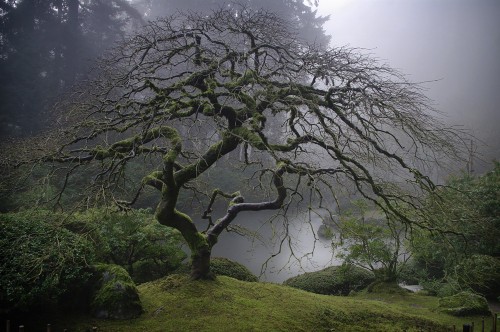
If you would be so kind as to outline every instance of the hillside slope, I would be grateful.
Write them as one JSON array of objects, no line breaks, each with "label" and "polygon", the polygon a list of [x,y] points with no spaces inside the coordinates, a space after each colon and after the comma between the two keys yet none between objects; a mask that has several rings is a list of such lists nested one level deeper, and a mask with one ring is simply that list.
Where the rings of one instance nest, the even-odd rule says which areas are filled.
[{"label": "hillside slope", "polygon": [[418,331],[449,331],[452,325],[440,323],[435,313],[431,315],[433,319],[425,318],[432,311],[420,309],[414,315],[407,307],[383,301],[319,295],[279,285],[267,283],[244,282],[221,276],[215,282],[203,281],[191,281],[185,276],[175,275],[138,286],[145,312],[140,318],[128,322],[92,320],[81,324],[77,327],[84,330],[90,326],[97,326],[100,331],[283,331]]}]

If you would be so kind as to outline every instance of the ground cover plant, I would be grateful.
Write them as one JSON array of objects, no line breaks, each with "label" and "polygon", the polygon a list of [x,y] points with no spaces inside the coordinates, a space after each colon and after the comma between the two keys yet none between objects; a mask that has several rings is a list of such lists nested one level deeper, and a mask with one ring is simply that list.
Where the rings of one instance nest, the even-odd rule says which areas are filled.
[{"label": "ground cover plant", "polygon": [[[145,311],[139,318],[125,321],[115,321],[97,320],[87,316],[66,316],[59,320],[50,322],[54,328],[70,327],[75,331],[84,331],[94,326],[103,331],[196,331],[200,330],[207,331],[330,331],[334,329],[342,331],[422,331],[451,331],[454,324],[459,329],[463,324],[475,322],[476,327],[481,326],[481,316],[456,317],[440,312],[437,297],[407,293],[359,292],[353,297],[320,295],[285,286],[268,283],[246,282],[223,276],[219,276],[216,281],[191,281],[188,275],[174,275],[139,285],[139,295]],[[485,319],[486,328],[491,327],[491,319]]]}]

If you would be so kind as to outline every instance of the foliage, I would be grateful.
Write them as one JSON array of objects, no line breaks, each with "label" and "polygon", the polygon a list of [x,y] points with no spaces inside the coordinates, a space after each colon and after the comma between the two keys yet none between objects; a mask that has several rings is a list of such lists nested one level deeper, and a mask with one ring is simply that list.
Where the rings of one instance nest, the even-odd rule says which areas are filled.
[{"label": "foliage", "polygon": [[[95,77],[75,90],[53,111],[62,115],[59,127],[39,137],[20,142],[22,154],[14,143],[9,149],[20,163],[51,165],[50,177],[65,169],[69,178],[83,169],[91,169],[94,176],[85,187],[88,199],[85,204],[112,202],[123,208],[135,205],[146,186],[157,190],[159,201],[154,215],[160,223],[179,230],[191,250],[192,278],[208,278],[211,251],[221,233],[244,211],[288,210],[289,205],[308,196],[312,202],[327,196],[334,197],[339,183],[354,187],[361,195],[406,224],[421,223],[399,205],[418,207],[421,203],[421,193],[433,190],[434,184],[424,173],[427,165],[439,160],[430,160],[429,156],[445,154],[451,158],[459,152],[454,146],[458,133],[444,128],[430,115],[431,109],[419,86],[407,81],[402,74],[353,49],[343,48],[325,48],[307,44],[298,37],[291,24],[276,14],[239,5],[232,5],[207,13],[183,13],[153,22],[120,44],[100,62]],[[256,168],[248,182],[239,182],[226,192],[215,186],[203,188],[202,177],[227,162],[231,162],[243,169],[253,164]],[[180,211],[179,199],[187,192],[203,196],[205,231],[194,223],[190,215]],[[129,164],[139,160],[148,166],[139,180],[130,182],[126,171]],[[240,189],[250,183],[260,197],[252,202],[246,201]],[[227,207],[226,212],[212,214],[215,201],[223,198]],[[388,182],[385,171],[405,179],[405,184]]]},{"label": "foliage", "polygon": [[122,267],[115,265],[98,264],[94,266],[95,274],[97,279],[96,288],[91,305],[92,314],[97,318],[116,319],[129,319],[138,317],[142,312],[142,306],[139,297],[137,288],[128,274]]},{"label": "foliage", "polygon": [[[131,331],[218,331],[328,331],[332,329],[349,332],[360,331],[385,331],[392,332],[401,331],[416,332],[421,330],[439,332],[451,331],[453,325],[460,326],[465,322],[475,322],[476,327],[481,325],[481,316],[457,317],[442,313],[438,309],[438,298],[420,294],[408,293],[404,295],[360,292],[351,297],[325,296],[270,283],[253,283],[243,282],[223,276],[218,277],[215,282],[199,281],[193,282],[187,275],[171,275],[165,278],[137,286],[145,314],[135,319],[123,321],[95,319],[86,315],[57,317],[45,315],[36,323],[32,318],[18,321],[25,324],[25,330],[36,331],[45,328],[47,321],[51,321],[53,327],[65,328],[82,332],[90,330],[95,326],[102,330],[112,332]],[[491,331],[491,319],[485,319],[485,331]]]},{"label": "foliage", "polygon": [[341,266],[332,266],[319,271],[306,273],[291,278],[282,283],[285,285],[296,288],[319,294],[334,295],[348,295],[353,291],[358,291],[366,287],[374,281],[374,275],[370,272],[364,269],[350,265],[343,265]]},{"label": "foliage", "polygon": [[421,279],[420,283],[429,295],[437,296],[441,298],[451,296],[459,293],[468,289],[463,289],[459,283],[455,279],[449,278],[443,278],[439,279],[430,279],[432,280],[425,279]]},{"label": "foliage", "polygon": [[0,269],[0,302],[3,310],[24,310],[34,306],[50,303],[55,303],[65,291],[83,284],[90,275],[87,264],[93,260],[93,253],[91,244],[80,236],[76,235],[64,228],[62,224],[66,216],[43,210],[30,210],[17,213],[0,214],[0,251],[2,255]]},{"label": "foliage", "polygon": [[211,260],[211,271],[217,275],[222,275],[234,278],[239,280],[253,282],[257,282],[258,278],[254,275],[243,265],[237,262],[232,261],[226,258],[220,257],[212,257]]},{"label": "foliage", "polygon": [[448,297],[444,297],[439,300],[439,306],[443,312],[456,316],[483,315],[490,315],[490,312],[488,304],[485,298],[479,295],[469,292],[462,292]]},{"label": "foliage", "polygon": [[[498,275],[496,257],[500,256],[500,245],[498,240],[500,233],[500,164],[496,162],[493,170],[481,176],[474,177],[466,175],[458,178],[451,179],[446,187],[441,188],[434,194],[429,197],[424,212],[427,218],[434,220],[437,229],[445,230],[445,233],[430,232],[421,229],[413,231],[410,246],[413,257],[413,265],[426,284],[431,285],[430,280],[438,280],[445,277],[444,283],[448,283],[448,289],[473,289],[489,296],[493,296],[484,287],[498,288],[485,280],[494,280]],[[487,283],[482,286],[473,283],[473,279],[477,279],[479,283]],[[470,275],[472,279],[468,280],[466,275]]]},{"label": "foliage", "polygon": [[99,321],[83,318],[70,325],[83,331],[94,323],[101,329],[112,332],[125,331],[197,331],[328,331],[332,329],[349,332],[360,331],[418,331],[422,329],[436,331],[449,331],[452,325],[458,323],[453,317],[436,312],[437,300],[431,297],[408,295],[401,302],[394,304],[389,302],[383,294],[377,294],[377,301],[371,300],[365,301],[363,297],[340,297],[319,295],[270,283],[248,283],[221,276],[215,282],[199,281],[190,281],[188,277],[170,276],[163,279],[143,284],[138,287],[145,312],[140,318],[128,321]]},{"label": "foliage", "polygon": [[464,259],[454,268],[454,276],[461,287],[465,289],[469,289],[484,296],[494,298],[500,295],[500,260],[491,256],[483,255],[473,255]]},{"label": "foliage", "polygon": [[179,232],[171,228],[160,225],[148,210],[131,210],[124,212],[112,211],[106,208],[101,209],[89,209],[82,213],[74,213],[65,226],[81,234],[94,244],[97,262],[117,264],[124,267],[136,282],[145,282],[159,278],[176,269],[187,256],[182,249],[183,242]]},{"label": "foliage", "polygon": [[364,201],[354,202],[355,209],[341,216],[338,227],[339,237],[333,241],[334,246],[337,251],[337,256],[343,259],[346,263],[353,264],[372,271],[378,279],[389,281],[394,281],[398,278],[400,270],[405,263],[407,254],[403,248],[404,232],[405,228],[394,219],[381,217],[379,212],[373,210],[369,211],[370,206]]}]

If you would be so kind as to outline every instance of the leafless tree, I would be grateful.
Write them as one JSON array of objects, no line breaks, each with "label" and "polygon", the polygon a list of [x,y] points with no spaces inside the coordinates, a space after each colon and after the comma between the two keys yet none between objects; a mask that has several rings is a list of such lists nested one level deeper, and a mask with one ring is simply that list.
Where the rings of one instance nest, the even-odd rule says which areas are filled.
[{"label": "leafless tree", "polygon": [[[42,154],[30,156],[40,162],[68,166],[69,173],[84,165],[95,164],[93,184],[103,192],[110,190],[118,205],[132,206],[146,186],[156,188],[161,199],[155,214],[159,223],[179,230],[190,247],[193,279],[210,278],[210,254],[219,236],[242,211],[286,210],[292,196],[310,193],[319,197],[349,183],[363,196],[408,225],[416,223],[408,209],[418,209],[422,192],[431,191],[436,187],[424,171],[438,159],[454,155],[457,133],[440,125],[419,85],[408,82],[403,75],[355,49],[346,48],[316,49],[300,41],[290,26],[273,13],[232,7],[216,10],[209,17],[191,13],[166,18],[150,23],[140,32],[117,47],[100,62],[99,73],[94,80],[77,91],[64,105],[59,129],[36,143],[43,145]],[[178,210],[178,197],[183,190],[196,190],[195,182],[209,169],[220,166],[232,151],[236,157],[241,150],[242,158],[231,158],[234,163],[258,166],[257,177],[264,192],[272,193],[270,198],[263,196],[261,201],[247,203],[238,190],[228,193],[213,187],[204,215],[209,221],[206,231],[199,230],[190,216]],[[120,182],[126,165],[140,158],[156,164],[156,168],[146,174],[127,200],[112,191]],[[214,203],[220,196],[230,200],[225,214],[212,222],[211,214]],[[424,228],[433,226],[419,221]]]}]

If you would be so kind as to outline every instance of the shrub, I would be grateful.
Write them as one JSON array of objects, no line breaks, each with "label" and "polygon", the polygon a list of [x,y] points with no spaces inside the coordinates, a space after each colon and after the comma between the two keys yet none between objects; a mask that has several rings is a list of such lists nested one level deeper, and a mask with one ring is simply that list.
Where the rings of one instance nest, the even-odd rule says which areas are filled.
[{"label": "shrub", "polygon": [[456,279],[462,288],[468,288],[487,297],[495,298],[496,296],[500,295],[500,260],[490,256],[484,255],[472,255],[472,256],[461,261],[455,269]]},{"label": "shrub", "polygon": [[217,275],[222,275],[231,277],[239,280],[253,282],[257,282],[258,278],[253,274],[243,265],[237,262],[232,261],[226,258],[218,257],[213,257],[211,260],[211,271]]},{"label": "shrub", "polygon": [[168,264],[159,264],[157,260],[151,259],[146,259],[134,263],[132,266],[131,277],[135,283],[139,284],[159,279],[169,274],[172,270]]},{"label": "shrub", "polygon": [[439,300],[439,306],[443,312],[456,316],[481,315],[490,315],[488,304],[486,300],[483,296],[475,294],[471,292],[462,292],[448,297],[444,297]]},{"label": "shrub", "polygon": [[140,283],[157,279],[166,275],[180,266],[186,255],[182,249],[183,241],[179,232],[171,228],[161,225],[156,221],[151,213],[146,210],[132,210],[125,212],[114,212],[107,209],[93,209],[70,216],[67,227],[85,236],[94,243],[96,250],[96,260],[103,263],[116,264],[125,268],[135,282]]},{"label": "shrub", "polygon": [[291,278],[285,281],[283,284],[289,286],[318,294],[335,295],[347,295],[352,291],[357,291],[366,287],[376,279],[373,273],[361,268],[350,265],[344,265],[340,266],[332,266],[316,272],[305,273]]},{"label": "shrub", "polygon": [[422,285],[423,289],[433,296],[446,297],[454,295],[468,289],[463,289],[459,283],[454,279],[450,277],[434,280],[422,280],[420,284]]},{"label": "shrub", "polygon": [[34,306],[57,302],[61,295],[68,290],[86,282],[90,275],[88,269],[87,262],[92,261],[93,253],[91,244],[83,238],[69,231],[61,226],[64,215],[42,210],[30,210],[17,213],[0,214],[0,251],[2,255],[0,266],[0,304],[2,311],[21,310],[26,310]]}]

